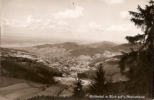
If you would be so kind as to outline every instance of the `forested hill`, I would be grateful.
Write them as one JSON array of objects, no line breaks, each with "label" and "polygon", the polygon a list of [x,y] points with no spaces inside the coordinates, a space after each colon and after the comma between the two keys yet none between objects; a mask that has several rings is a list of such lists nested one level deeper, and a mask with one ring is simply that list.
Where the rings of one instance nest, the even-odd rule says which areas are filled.
[{"label": "forested hill", "polygon": [[62,73],[59,72],[47,66],[42,64],[42,63],[34,61],[36,60],[27,59],[29,58],[15,57],[2,57],[1,62],[1,75],[4,77],[14,78],[21,79],[34,82],[46,84],[53,84],[55,83],[53,79],[51,79],[55,76],[62,76]]}]

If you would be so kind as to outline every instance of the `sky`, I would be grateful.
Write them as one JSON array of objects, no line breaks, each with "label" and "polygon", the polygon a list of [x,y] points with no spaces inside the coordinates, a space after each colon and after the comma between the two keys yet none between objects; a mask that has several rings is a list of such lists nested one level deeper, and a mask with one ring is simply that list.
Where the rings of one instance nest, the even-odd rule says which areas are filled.
[{"label": "sky", "polygon": [[137,6],[140,5],[143,9],[148,2],[147,0],[146,0],[2,0],[1,8],[1,37],[10,37],[14,38],[21,37],[19,38],[27,37],[32,39],[39,38],[50,40],[51,39],[56,40],[71,41],[94,42],[105,41],[109,41],[119,43],[123,43],[128,42],[125,40],[125,36],[131,36],[135,35],[139,33],[142,34],[139,28],[136,27],[130,20],[131,16],[129,15],[128,11],[137,11]]}]

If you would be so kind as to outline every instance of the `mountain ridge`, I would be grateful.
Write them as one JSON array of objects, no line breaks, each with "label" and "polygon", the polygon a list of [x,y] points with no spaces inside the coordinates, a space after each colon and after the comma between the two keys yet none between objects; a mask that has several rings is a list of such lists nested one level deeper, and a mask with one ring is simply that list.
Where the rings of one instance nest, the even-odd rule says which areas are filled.
[{"label": "mountain ridge", "polygon": [[66,42],[54,44],[46,44],[34,46],[34,47],[38,48],[51,47],[63,47],[68,49],[71,48],[75,48],[75,46],[79,48],[80,47],[85,47],[98,48],[105,46],[109,46],[110,47],[118,45],[117,44],[113,42],[103,41],[102,42],[98,42],[86,44],[79,44],[75,42]]}]

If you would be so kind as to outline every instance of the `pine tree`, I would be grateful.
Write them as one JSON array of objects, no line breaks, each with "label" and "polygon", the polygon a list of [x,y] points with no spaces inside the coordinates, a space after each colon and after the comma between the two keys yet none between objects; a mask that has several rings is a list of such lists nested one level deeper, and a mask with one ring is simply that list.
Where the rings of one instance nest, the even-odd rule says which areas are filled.
[{"label": "pine tree", "polygon": [[84,91],[82,90],[82,86],[81,81],[82,80],[78,79],[76,85],[75,83],[76,87],[74,88],[73,97],[75,97],[79,98],[84,97]]},{"label": "pine tree", "polygon": [[96,73],[95,82],[92,82],[90,86],[90,93],[93,94],[98,94],[96,95],[101,94],[101,95],[105,94],[106,90],[105,92],[106,88],[105,84],[106,84],[105,72],[104,72],[102,64],[100,64],[100,65],[97,69]]},{"label": "pine tree", "polygon": [[153,82],[153,67],[152,62],[153,58],[153,52],[154,26],[154,1],[150,0],[149,5],[146,5],[145,9],[142,9],[139,5],[138,8],[138,12],[129,11],[132,16],[131,20],[139,29],[140,27],[143,32],[143,34],[139,34],[134,36],[126,36],[126,38],[130,44],[133,44],[140,43],[142,47],[135,51],[132,49],[131,49],[132,51],[128,53],[124,53],[119,63],[119,67],[121,68],[122,75],[123,73],[124,75],[125,67],[129,67],[129,71],[125,74],[128,76],[129,80],[129,81],[126,88],[128,91],[128,93],[135,94],[152,94]]}]

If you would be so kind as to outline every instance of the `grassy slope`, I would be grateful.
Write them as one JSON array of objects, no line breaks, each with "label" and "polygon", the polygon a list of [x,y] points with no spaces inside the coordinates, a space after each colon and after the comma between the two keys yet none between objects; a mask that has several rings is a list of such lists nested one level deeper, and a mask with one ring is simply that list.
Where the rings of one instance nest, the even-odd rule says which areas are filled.
[{"label": "grassy slope", "polygon": [[7,58],[3,58],[6,60],[2,60],[1,63],[2,67],[1,68],[1,76],[7,77],[10,78],[22,79],[24,80],[31,81],[39,83],[47,84],[51,84],[55,83],[53,79],[52,78],[52,77],[57,76],[61,76],[61,73],[57,72],[50,68],[42,64],[35,61],[33,61],[29,59],[13,57],[5,57]]},{"label": "grassy slope", "polygon": [[32,97],[33,96],[37,93],[41,91],[42,91],[42,90],[38,88],[34,88],[25,83],[17,83],[15,84],[3,87],[0,88],[0,95],[4,97],[5,98],[7,98],[11,100],[14,100],[18,98]]},{"label": "grassy slope", "polygon": [[[26,81],[26,84],[24,80],[22,80],[18,79],[18,80],[14,78],[6,78],[6,80],[4,76],[3,78],[3,82],[5,82],[6,84],[2,83],[4,84],[0,87],[0,99],[3,98],[2,100],[8,99],[9,100],[15,100],[19,98],[21,99],[28,98],[35,96],[39,96],[37,95],[41,96],[43,95],[48,96],[46,95],[54,96],[58,96],[59,92],[63,91],[65,87],[64,85],[58,84],[60,85],[56,84],[58,85],[53,85],[45,89],[42,88],[42,87],[47,85],[41,84],[40,84],[32,82]],[[11,83],[9,82],[10,84],[7,84],[8,80],[9,81],[9,80],[13,81]],[[35,88],[31,86],[39,87],[37,88]],[[20,83],[21,82],[23,83]]]}]

